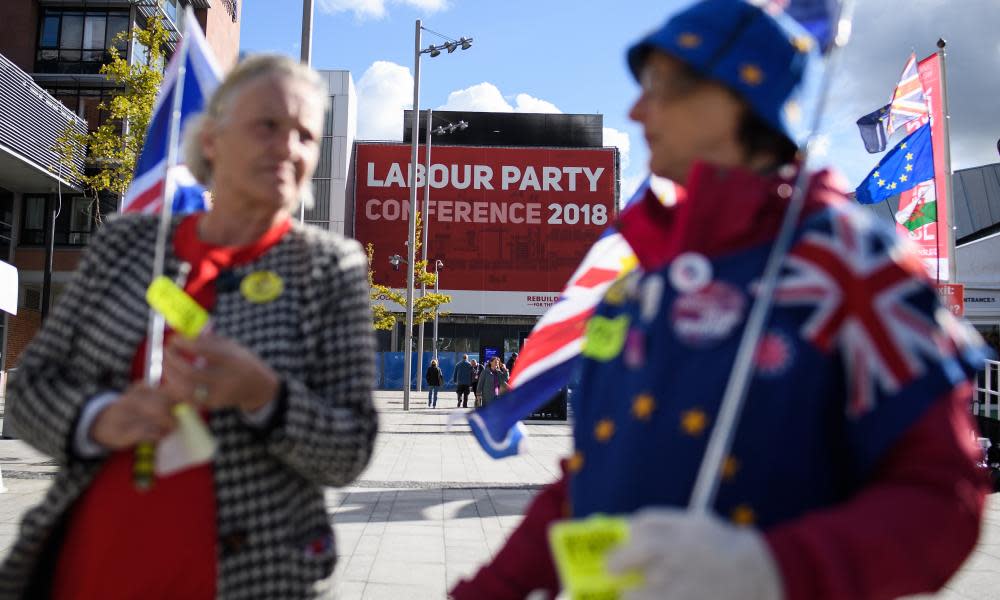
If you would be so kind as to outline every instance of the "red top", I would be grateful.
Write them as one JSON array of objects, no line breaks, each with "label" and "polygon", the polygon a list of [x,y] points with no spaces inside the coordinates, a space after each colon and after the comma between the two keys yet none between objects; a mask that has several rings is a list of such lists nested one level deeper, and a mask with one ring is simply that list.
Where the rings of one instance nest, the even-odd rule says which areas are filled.
[{"label": "red top", "polygon": [[[215,597],[216,565],[216,510],[213,474],[211,463],[196,466],[156,480],[150,491],[138,491],[133,484],[133,450],[114,452],[72,509],[55,574],[52,598],[137,598],[152,599],[163,598],[210,599]],[[255,243],[240,247],[215,246],[201,241],[197,234],[198,213],[185,218],[178,226],[174,238],[174,252],[192,267],[184,289],[207,310],[213,309],[216,298],[215,281],[220,271],[255,260],[276,244],[292,225],[287,219],[267,231]],[[145,345],[144,339],[137,349],[132,362],[132,381],[142,380],[144,371]]]}]

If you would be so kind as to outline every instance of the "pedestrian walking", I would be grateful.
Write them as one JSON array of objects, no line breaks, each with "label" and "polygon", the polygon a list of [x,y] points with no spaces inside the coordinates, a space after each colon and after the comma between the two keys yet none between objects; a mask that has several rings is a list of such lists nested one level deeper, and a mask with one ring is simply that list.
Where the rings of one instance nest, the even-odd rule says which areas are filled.
[{"label": "pedestrian walking", "polygon": [[499,356],[493,356],[490,360],[487,366],[480,375],[479,381],[477,385],[480,398],[479,398],[481,406],[487,405],[507,390],[508,373]]},{"label": "pedestrian walking", "polygon": [[428,407],[432,408],[436,408],[439,388],[443,383],[443,374],[436,359],[431,361],[429,366],[425,374],[425,379],[428,385]]},{"label": "pedestrian walking", "polygon": [[[211,330],[192,341],[168,334],[161,387],[145,385],[146,290],[150,282],[159,216],[125,215],[105,223],[88,249],[73,279],[21,359],[9,409],[25,441],[55,459],[61,467],[43,502],[24,516],[18,538],[0,569],[0,598],[309,598],[334,570],[336,551],[323,489],[351,483],[370,459],[378,423],[372,402],[374,353],[364,252],[356,241],[292,221],[317,163],[328,92],[318,73],[284,56],[256,56],[240,62],[219,85],[201,117],[187,125],[186,163],[195,177],[211,188],[213,210],[172,219],[164,272],[180,279],[185,292],[211,314]],[[178,447],[176,406],[193,406],[217,442],[215,455],[207,461],[175,464],[176,472],[157,475],[149,489],[138,490],[133,477],[139,444],[162,442],[155,451],[158,462]]]},{"label": "pedestrian walking", "polygon": [[472,384],[472,373],[473,367],[469,360],[468,354],[464,354],[461,361],[455,365],[451,381],[456,384],[457,400],[457,407],[463,408],[467,408],[469,394]]},{"label": "pedestrian walking", "polygon": [[513,351],[505,364],[505,366],[509,374],[512,373],[518,357],[518,353]]},{"label": "pedestrian walking", "polygon": [[554,596],[560,587],[546,539],[553,520],[626,514],[631,539],[607,558],[611,573],[632,572],[640,582],[627,597],[687,599],[885,599],[935,591],[946,583],[976,544],[986,489],[970,431],[971,374],[982,367],[981,339],[941,306],[917,255],[895,232],[846,199],[837,177],[826,171],[811,174],[802,213],[783,264],[770,317],[753,355],[751,383],[730,453],[724,457],[716,497],[707,510],[686,511],[719,409],[739,342],[798,174],[797,149],[810,105],[817,43],[788,16],[753,0],[702,0],[684,9],[627,51],[628,65],[642,89],[629,115],[645,129],[651,172],[684,184],[675,202],[665,206],[651,193],[621,214],[616,227],[631,244],[641,266],[611,288],[587,324],[574,429],[575,450],[562,479],[542,492],[493,561],[451,593],[457,600],[519,598],[540,587]]},{"label": "pedestrian walking", "polygon": [[482,406],[481,397],[479,390],[479,381],[482,371],[482,365],[477,360],[473,359],[471,362],[471,383],[470,387],[475,399],[474,405],[477,409]]}]

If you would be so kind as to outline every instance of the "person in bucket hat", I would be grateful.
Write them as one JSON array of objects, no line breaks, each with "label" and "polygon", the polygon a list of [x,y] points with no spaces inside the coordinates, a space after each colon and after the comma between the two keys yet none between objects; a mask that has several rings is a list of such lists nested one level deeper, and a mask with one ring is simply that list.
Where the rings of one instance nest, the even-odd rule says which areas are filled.
[{"label": "person in bucket hat", "polygon": [[744,0],[703,0],[678,13],[627,51],[628,65],[642,88],[629,116],[643,126],[652,172],[684,186],[669,206],[650,193],[623,212],[616,226],[639,258],[639,267],[612,285],[587,325],[579,393],[574,395],[574,454],[563,462],[564,477],[537,495],[521,524],[492,561],[451,591],[457,600],[522,598],[538,588],[554,596],[560,588],[546,536],[552,522],[601,514],[627,516],[632,539],[608,557],[611,572],[640,572],[643,580],[625,598],[757,599],[890,598],[940,589],[975,546],[987,485],[976,465],[968,407],[971,375],[983,365],[983,341],[941,307],[917,256],[896,234],[847,201],[837,177],[824,170],[809,177],[804,206],[779,277],[773,307],[754,356],[747,398],[712,508],[705,514],[686,511],[728,377],[764,265],[793,191],[818,69],[816,43],[789,17]]}]

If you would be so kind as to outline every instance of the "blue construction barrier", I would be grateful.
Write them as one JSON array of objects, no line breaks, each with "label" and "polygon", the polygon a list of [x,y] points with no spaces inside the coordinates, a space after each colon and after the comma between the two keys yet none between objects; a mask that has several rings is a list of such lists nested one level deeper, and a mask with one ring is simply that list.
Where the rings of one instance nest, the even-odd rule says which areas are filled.
[{"label": "blue construction barrier", "polygon": [[[377,389],[385,390],[403,390],[404,352],[376,352]],[[444,376],[445,384],[440,390],[445,391],[454,391],[456,386],[450,381],[455,365],[461,358],[461,354],[454,352],[438,352],[438,359],[439,365]],[[433,352],[425,352],[423,359],[423,372],[417,374],[417,353],[413,352],[412,358],[411,389],[416,389],[416,384],[419,376],[422,382],[422,388],[426,390],[426,382],[423,378],[427,368],[433,358]]]}]

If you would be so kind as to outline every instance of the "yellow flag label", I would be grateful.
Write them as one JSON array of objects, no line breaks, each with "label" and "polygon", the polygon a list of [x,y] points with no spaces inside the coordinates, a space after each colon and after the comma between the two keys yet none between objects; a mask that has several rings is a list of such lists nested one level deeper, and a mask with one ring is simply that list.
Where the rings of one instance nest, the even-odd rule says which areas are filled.
[{"label": "yellow flag label", "polygon": [[621,315],[612,319],[600,316],[594,316],[587,322],[582,354],[597,361],[606,362],[611,360],[617,356],[623,348],[630,321],[628,315]]},{"label": "yellow flag label", "polygon": [[146,297],[147,301],[151,307],[163,316],[165,321],[173,330],[189,339],[197,338],[209,321],[209,313],[178,285],[165,276],[160,276],[153,281],[147,290]]},{"label": "yellow flag label", "polygon": [[612,574],[607,570],[606,561],[610,552],[627,542],[630,536],[628,521],[624,518],[596,515],[587,519],[563,521],[553,524],[549,530],[549,538],[558,572],[565,588],[573,600],[612,600],[620,598],[625,590],[641,583],[641,576],[635,572],[620,575]]}]

